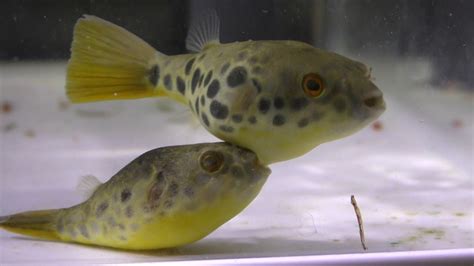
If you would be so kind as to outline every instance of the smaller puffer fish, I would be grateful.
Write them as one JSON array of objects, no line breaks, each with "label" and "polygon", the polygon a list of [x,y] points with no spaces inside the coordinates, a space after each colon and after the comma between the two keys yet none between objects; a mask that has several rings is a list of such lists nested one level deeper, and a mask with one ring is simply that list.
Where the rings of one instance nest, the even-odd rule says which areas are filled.
[{"label": "smaller puffer fish", "polygon": [[227,221],[242,211],[257,195],[271,172],[269,168],[261,164],[254,152],[225,143],[208,143],[182,146],[166,147],[149,151],[138,157],[122,169],[107,182],[99,185],[88,200],[78,205],[69,208],[26,212],[8,216],[0,217],[0,228],[16,233],[40,238],[134,250],[141,250],[174,247],[194,242],[206,236]]},{"label": "smaller puffer fish", "polygon": [[381,115],[385,108],[382,92],[372,83],[369,69],[363,64],[340,55],[319,49],[305,43],[294,41],[250,41],[221,44],[219,40],[219,19],[212,12],[198,23],[192,25],[187,40],[187,48],[195,53],[168,56],[157,51],[133,34],[118,26],[93,16],[89,16],[79,19],[75,27],[70,59],[67,70],[66,92],[71,102],[84,102],[166,96],[188,105],[193,114],[208,131],[220,139],[253,150],[264,164],[268,164],[291,159],[303,155],[323,143],[350,135],[361,129]]}]

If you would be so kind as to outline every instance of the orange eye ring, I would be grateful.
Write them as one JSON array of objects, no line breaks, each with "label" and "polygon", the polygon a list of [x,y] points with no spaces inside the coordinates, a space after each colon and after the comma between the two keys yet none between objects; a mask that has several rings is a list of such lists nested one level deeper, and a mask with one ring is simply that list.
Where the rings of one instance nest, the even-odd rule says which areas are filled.
[{"label": "orange eye ring", "polygon": [[314,73],[309,73],[304,76],[302,84],[303,89],[306,94],[310,97],[314,98],[318,97],[322,95],[325,89],[324,84],[322,79],[318,74]]}]

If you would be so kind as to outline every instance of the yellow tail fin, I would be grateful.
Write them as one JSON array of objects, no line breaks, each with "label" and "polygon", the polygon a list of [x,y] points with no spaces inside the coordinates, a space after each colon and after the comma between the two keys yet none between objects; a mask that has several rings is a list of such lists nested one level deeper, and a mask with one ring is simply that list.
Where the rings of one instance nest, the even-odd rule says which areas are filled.
[{"label": "yellow tail fin", "polygon": [[54,240],[58,240],[60,239],[55,229],[55,220],[58,210],[42,210],[40,211],[33,211],[20,213],[9,216],[4,217],[0,217],[0,228],[4,229],[11,232],[24,235],[45,239]]},{"label": "yellow tail fin", "polygon": [[152,47],[135,35],[118,26],[94,16],[85,15],[84,18],[79,19],[75,26],[70,58],[67,69],[66,91],[69,98],[72,102],[88,102],[106,100],[130,99],[164,95],[162,91],[154,88],[149,81],[151,66],[149,62],[158,55],[165,56],[159,53]]}]

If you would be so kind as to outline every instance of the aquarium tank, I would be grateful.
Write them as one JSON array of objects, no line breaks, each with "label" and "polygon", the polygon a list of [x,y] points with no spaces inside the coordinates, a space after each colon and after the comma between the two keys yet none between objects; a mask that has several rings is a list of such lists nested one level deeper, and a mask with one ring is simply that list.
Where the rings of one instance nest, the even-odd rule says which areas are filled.
[{"label": "aquarium tank", "polygon": [[[474,263],[474,190],[473,169],[474,65],[473,61],[474,2],[465,0],[352,0],[220,0],[130,1],[92,0],[6,0],[0,4],[0,264],[173,263],[289,265],[301,264],[364,265],[429,263],[435,265],[465,265]],[[69,216],[49,216],[52,211],[12,215],[29,211],[64,209],[89,200],[91,208]],[[140,154],[161,147],[173,147],[161,150],[141,164]],[[202,192],[196,187],[198,183],[215,184]],[[152,176],[155,183],[134,181]],[[103,213],[119,220],[99,220]],[[125,208],[130,201],[141,209]],[[138,227],[142,219],[149,227]],[[129,190],[130,182],[140,184]],[[229,144],[202,144],[225,141]],[[128,232],[141,232],[139,238]]]}]

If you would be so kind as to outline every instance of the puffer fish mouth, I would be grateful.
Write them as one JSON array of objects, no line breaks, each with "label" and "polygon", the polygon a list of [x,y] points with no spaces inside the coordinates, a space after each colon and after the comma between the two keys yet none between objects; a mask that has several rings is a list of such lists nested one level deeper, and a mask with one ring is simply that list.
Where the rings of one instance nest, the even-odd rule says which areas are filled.
[{"label": "puffer fish mouth", "polygon": [[362,101],[365,108],[370,110],[372,112],[379,113],[381,114],[386,108],[385,101],[384,101],[382,93],[381,92],[379,93],[373,93],[365,96]]},{"label": "puffer fish mouth", "polygon": [[250,166],[248,167],[255,169],[259,176],[260,176],[263,178],[264,178],[268,177],[271,173],[271,169],[266,165],[261,162],[255,154],[255,157],[250,164]]},{"label": "puffer fish mouth", "polygon": [[271,169],[266,165],[261,162],[258,158],[256,154],[252,153],[251,155],[251,159],[245,166],[247,173],[251,176],[251,180],[255,181],[260,180],[265,180],[271,173]]},{"label": "puffer fish mouth", "polygon": [[251,175],[253,179],[267,178],[271,173],[271,169],[260,160],[257,155],[252,151],[248,149],[238,146],[237,147],[239,148],[239,152],[237,154],[244,163],[243,166],[246,168],[247,172]]}]

